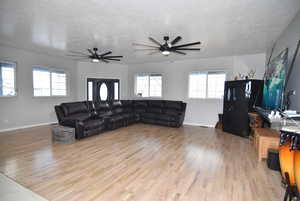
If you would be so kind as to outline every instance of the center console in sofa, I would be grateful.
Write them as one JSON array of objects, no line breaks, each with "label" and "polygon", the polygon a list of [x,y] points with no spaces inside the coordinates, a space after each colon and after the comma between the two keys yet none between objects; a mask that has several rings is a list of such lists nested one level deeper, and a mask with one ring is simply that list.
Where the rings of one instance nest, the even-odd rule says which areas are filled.
[{"label": "center console in sofa", "polygon": [[98,134],[105,130],[110,130],[129,125],[137,122],[175,127],[180,127],[182,124],[184,119],[186,107],[186,103],[179,101],[155,100],[120,100],[122,101],[96,103],[89,101],[63,103],[58,106],[55,106],[55,109],[59,124],[61,125],[75,128],[76,138],[79,139]]}]

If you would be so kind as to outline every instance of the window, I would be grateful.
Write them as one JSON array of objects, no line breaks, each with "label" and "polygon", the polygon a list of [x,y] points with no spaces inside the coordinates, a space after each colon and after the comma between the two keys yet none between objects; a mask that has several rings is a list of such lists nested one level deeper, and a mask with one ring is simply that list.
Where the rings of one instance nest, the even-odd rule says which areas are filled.
[{"label": "window", "polygon": [[4,62],[0,61],[0,96],[6,97],[11,96],[15,96],[16,94],[16,83],[15,74],[16,64],[11,62]]},{"label": "window", "polygon": [[226,78],[226,74],[222,72],[194,72],[189,75],[189,98],[212,98],[219,99],[223,97],[224,91],[224,85]]},{"label": "window", "polygon": [[162,95],[162,75],[160,74],[140,74],[136,76],[136,90],[135,92],[136,96],[143,97],[161,97]]},{"label": "window", "polygon": [[51,72],[51,77],[52,95],[55,96],[66,96],[66,74],[62,71],[55,71]]},{"label": "window", "polygon": [[33,90],[34,96],[66,96],[67,94],[67,84],[66,78],[67,80],[66,74],[64,71],[52,70],[45,67],[33,67]]}]

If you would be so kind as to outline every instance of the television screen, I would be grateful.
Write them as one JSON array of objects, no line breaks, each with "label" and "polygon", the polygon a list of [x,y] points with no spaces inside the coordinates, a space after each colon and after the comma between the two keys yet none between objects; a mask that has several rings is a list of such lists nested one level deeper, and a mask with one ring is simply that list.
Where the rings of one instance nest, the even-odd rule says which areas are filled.
[{"label": "television screen", "polygon": [[264,78],[263,102],[263,107],[266,109],[271,110],[278,109],[282,109],[284,88],[285,80],[286,76],[286,72],[288,60],[288,49],[286,49],[283,51],[271,61],[266,71]]}]

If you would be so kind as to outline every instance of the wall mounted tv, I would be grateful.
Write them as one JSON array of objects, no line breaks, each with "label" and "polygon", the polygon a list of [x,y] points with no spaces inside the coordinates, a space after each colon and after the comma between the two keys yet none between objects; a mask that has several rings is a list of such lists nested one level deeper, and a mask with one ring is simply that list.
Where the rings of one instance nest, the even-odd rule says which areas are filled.
[{"label": "wall mounted tv", "polygon": [[262,103],[263,108],[270,110],[280,109],[281,110],[283,106],[283,100],[284,88],[286,76],[286,70],[288,66],[288,49],[285,49],[277,56],[273,59],[272,59],[267,68],[264,78],[263,100],[263,105]]}]

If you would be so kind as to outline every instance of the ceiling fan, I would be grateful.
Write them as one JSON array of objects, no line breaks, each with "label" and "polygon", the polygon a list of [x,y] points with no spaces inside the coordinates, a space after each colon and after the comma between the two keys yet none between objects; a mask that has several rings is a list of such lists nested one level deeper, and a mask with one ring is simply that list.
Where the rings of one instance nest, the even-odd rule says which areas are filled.
[{"label": "ceiling fan", "polygon": [[68,56],[77,58],[75,59],[78,60],[87,60],[87,59],[94,63],[98,63],[101,61],[107,63],[109,63],[109,61],[122,61],[118,58],[122,58],[124,56],[107,56],[113,53],[111,51],[105,52],[107,53],[100,54],[98,53],[98,49],[96,48],[92,48],[94,49],[87,49],[88,53],[79,52],[77,51],[70,51],[71,54],[66,55]]},{"label": "ceiling fan", "polygon": [[183,38],[181,36],[177,36],[175,39],[170,42],[169,41],[169,36],[164,36],[163,39],[164,39],[164,43],[161,43],[151,37],[149,37],[149,40],[157,45],[158,46],[142,44],[137,43],[133,43],[134,47],[135,46],[147,47],[147,49],[135,49],[143,51],[146,50],[151,50],[153,51],[148,54],[151,55],[157,53],[161,53],[166,56],[168,56],[171,52],[183,55],[186,55],[186,53],[182,51],[200,51],[200,48],[186,48],[189,46],[200,45],[201,43],[200,41],[196,42],[179,45],[175,45]]}]

